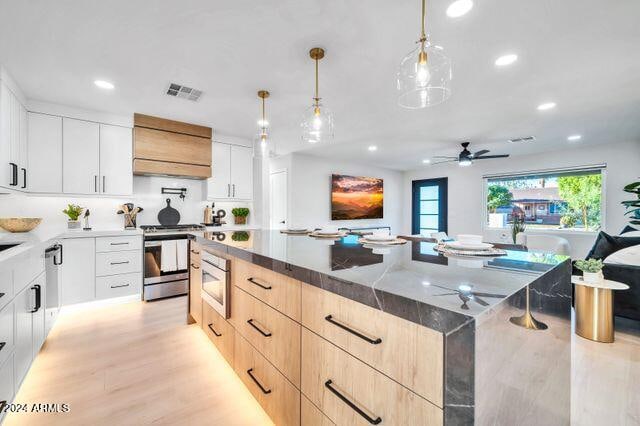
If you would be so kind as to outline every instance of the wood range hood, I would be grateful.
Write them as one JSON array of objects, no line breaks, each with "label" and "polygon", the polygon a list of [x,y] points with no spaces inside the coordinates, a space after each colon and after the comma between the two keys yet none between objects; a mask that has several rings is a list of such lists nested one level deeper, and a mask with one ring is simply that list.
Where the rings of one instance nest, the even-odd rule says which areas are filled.
[{"label": "wood range hood", "polygon": [[212,149],[212,128],[201,126],[135,113],[134,116],[133,175],[146,175],[169,176],[196,179],[206,179],[211,177]]}]

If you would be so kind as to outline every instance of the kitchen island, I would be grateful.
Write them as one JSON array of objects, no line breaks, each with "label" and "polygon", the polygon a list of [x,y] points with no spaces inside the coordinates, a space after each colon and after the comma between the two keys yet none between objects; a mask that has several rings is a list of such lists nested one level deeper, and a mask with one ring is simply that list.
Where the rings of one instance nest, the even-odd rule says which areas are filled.
[{"label": "kitchen island", "polygon": [[[373,247],[360,244],[355,234],[334,241],[264,230],[194,234],[192,238],[192,255],[202,249],[231,260],[231,314],[227,320],[209,311],[207,303],[197,306],[199,321],[214,343],[223,333],[235,339],[217,348],[226,347],[226,358],[276,423],[299,424],[530,424],[561,425],[570,423],[570,353],[571,269],[568,257],[508,250],[506,256],[489,259],[450,258],[437,253],[429,241],[412,241],[394,247]],[[270,378],[276,392],[264,384]]]}]

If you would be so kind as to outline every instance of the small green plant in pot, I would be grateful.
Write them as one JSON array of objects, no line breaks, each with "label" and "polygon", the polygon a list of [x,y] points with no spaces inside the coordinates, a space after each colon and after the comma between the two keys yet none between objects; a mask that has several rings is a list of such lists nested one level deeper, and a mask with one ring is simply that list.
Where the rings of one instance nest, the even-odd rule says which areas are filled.
[{"label": "small green plant in pot", "polygon": [[588,283],[597,283],[603,280],[602,268],[604,267],[602,260],[594,259],[588,259],[586,260],[577,260],[575,263],[576,268],[583,271],[583,280]]},{"label": "small green plant in pot", "polygon": [[630,223],[636,225],[640,225],[640,181],[636,181],[625,186],[623,190],[628,193],[635,194],[637,199],[634,200],[624,201],[621,203],[625,206],[626,210],[625,216],[630,214]]},{"label": "small green plant in pot", "polygon": [[235,220],[235,224],[246,224],[247,218],[249,214],[249,209],[247,208],[234,208],[232,209],[232,213],[234,216]]},{"label": "small green plant in pot", "polygon": [[84,208],[78,205],[68,204],[68,207],[62,212],[67,215],[69,219],[68,222],[68,229],[76,229],[80,228],[80,223],[79,218]]}]

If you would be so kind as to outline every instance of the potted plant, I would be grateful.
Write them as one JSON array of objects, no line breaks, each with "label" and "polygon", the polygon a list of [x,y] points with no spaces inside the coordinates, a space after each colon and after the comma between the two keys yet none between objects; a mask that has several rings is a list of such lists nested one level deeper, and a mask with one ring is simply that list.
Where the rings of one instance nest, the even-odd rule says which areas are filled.
[{"label": "potted plant", "polygon": [[512,227],[511,228],[513,243],[516,244],[517,242],[517,234],[522,233],[520,232],[525,232],[526,228],[524,224],[525,220],[523,216],[517,215],[513,215]]},{"label": "potted plant", "polygon": [[76,229],[80,228],[80,221],[78,220],[83,210],[82,206],[72,204],[68,204],[68,207],[62,212],[69,217],[68,224],[68,229]]},{"label": "potted plant", "polygon": [[602,272],[603,264],[602,260],[594,259],[590,259],[586,260],[577,260],[575,263],[576,268],[583,271],[583,280],[587,283],[597,283],[603,280],[603,276]]},{"label": "potted plant", "polygon": [[248,241],[250,236],[248,232],[244,231],[237,231],[232,234],[232,240],[237,242],[241,242]]},{"label": "potted plant", "polygon": [[249,209],[247,208],[234,208],[232,209],[232,213],[234,216],[235,220],[235,224],[246,224],[248,213],[249,215]]},{"label": "potted plant", "polygon": [[640,181],[636,181],[625,186],[623,190],[628,193],[635,194],[637,199],[634,200],[624,201],[622,203],[625,207],[627,211],[624,215],[631,215],[631,219],[630,223],[636,225],[640,225]]}]

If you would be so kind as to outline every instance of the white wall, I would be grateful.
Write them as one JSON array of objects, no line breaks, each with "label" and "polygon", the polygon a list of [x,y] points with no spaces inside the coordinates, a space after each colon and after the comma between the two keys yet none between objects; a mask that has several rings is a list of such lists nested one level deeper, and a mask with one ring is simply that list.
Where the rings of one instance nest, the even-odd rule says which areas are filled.
[{"label": "white wall", "polygon": [[[624,216],[624,208],[619,202],[629,198],[629,194],[622,191],[623,186],[636,180],[640,174],[640,142],[628,142],[584,147],[577,144],[572,145],[569,149],[547,153],[513,157],[506,159],[476,161],[471,167],[463,168],[456,165],[447,165],[427,166],[423,169],[405,172],[404,181],[404,201],[403,228],[404,232],[411,232],[411,186],[413,180],[443,177],[448,177],[448,233],[453,236],[463,233],[484,234],[486,241],[502,241],[511,242],[510,232],[484,229],[483,214],[485,202],[483,198],[483,175],[599,164],[607,163],[604,194],[605,198],[603,231],[616,235],[628,222]],[[591,247],[595,238],[595,233],[572,233],[565,231],[550,231],[568,239],[572,247],[571,255],[575,258],[585,256]]]},{"label": "white wall", "polygon": [[[399,232],[402,222],[402,188],[403,176],[402,172],[355,163],[335,161],[309,155],[293,153],[283,157],[272,159],[270,167],[271,171],[287,169],[288,173],[288,211],[289,227],[313,227],[325,225],[359,227],[387,225],[392,227],[392,232]],[[384,179],[384,206],[383,219],[365,220],[331,221],[331,174],[340,174],[380,178]]]}]

